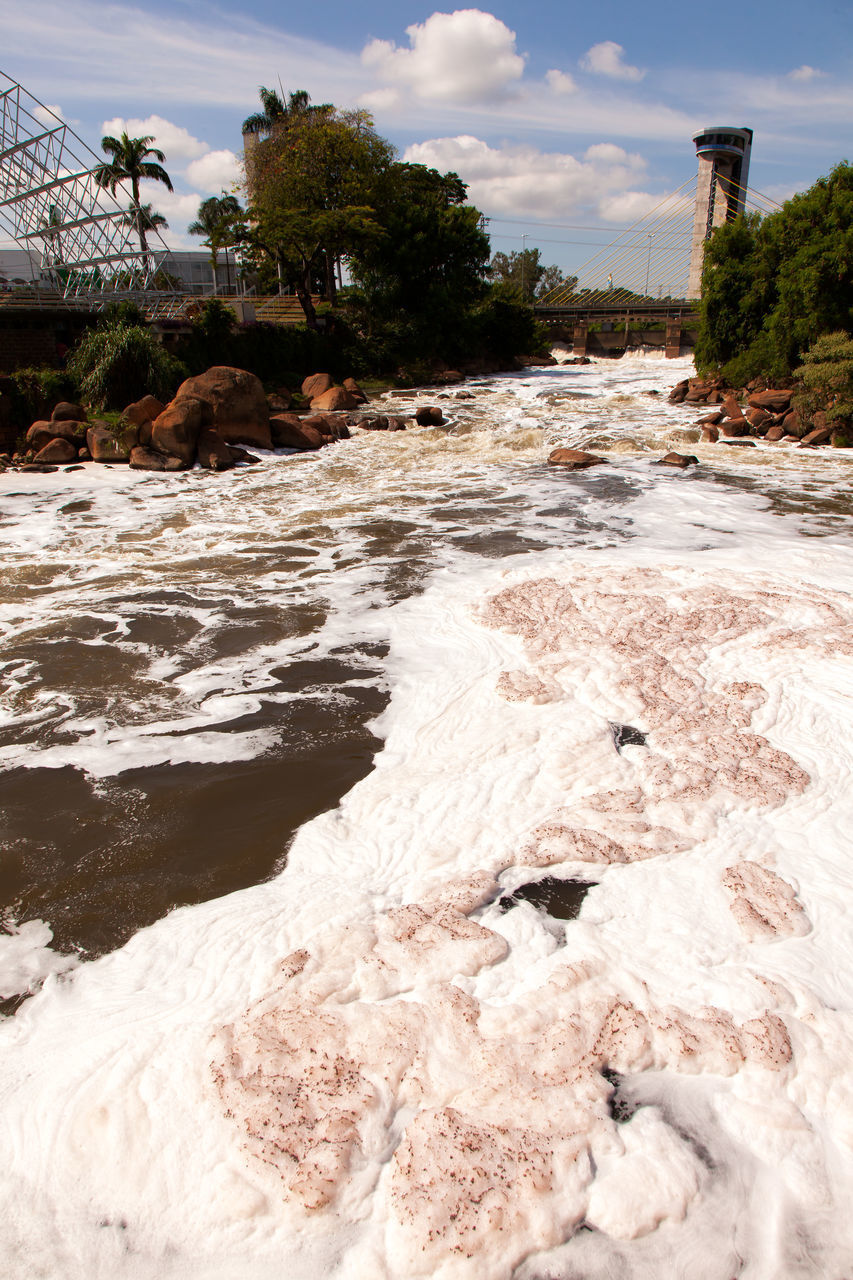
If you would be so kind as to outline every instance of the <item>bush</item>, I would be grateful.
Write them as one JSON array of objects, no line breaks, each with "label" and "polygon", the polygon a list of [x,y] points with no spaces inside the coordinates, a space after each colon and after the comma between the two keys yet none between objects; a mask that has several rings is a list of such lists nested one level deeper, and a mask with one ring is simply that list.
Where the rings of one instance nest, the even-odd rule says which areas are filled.
[{"label": "bush", "polygon": [[67,362],[69,372],[77,379],[83,402],[100,409],[120,409],[148,393],[162,400],[168,400],[187,373],[186,368],[168,354],[150,331],[139,325],[108,321],[104,325],[85,334]]},{"label": "bush", "polygon": [[11,417],[14,424],[27,427],[35,420],[49,417],[54,405],[63,400],[75,400],[78,394],[78,388],[73,378],[66,372],[47,367],[19,369],[10,375],[14,390]]},{"label": "bush", "polygon": [[795,372],[802,385],[794,398],[794,404],[803,418],[810,419],[817,410],[827,409],[827,421],[850,421],[853,417],[853,339],[846,331],[837,331],[821,336],[806,352],[803,363]]}]

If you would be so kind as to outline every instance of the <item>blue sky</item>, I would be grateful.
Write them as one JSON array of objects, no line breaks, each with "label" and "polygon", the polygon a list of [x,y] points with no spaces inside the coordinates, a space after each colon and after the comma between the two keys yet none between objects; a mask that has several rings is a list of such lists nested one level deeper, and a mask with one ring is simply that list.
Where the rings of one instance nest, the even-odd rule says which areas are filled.
[{"label": "blue sky", "polygon": [[105,130],[156,133],[177,193],[154,187],[145,194],[170,220],[172,243],[194,245],[184,232],[202,199],[237,180],[241,120],[256,108],[258,84],[307,89],[314,100],[370,107],[377,126],[407,158],[460,172],[474,201],[490,218],[495,250],[539,243],[545,260],[576,268],[607,238],[607,230],[627,226],[696,171],[690,133],[709,123],[748,125],[755,130],[751,183],[776,201],[807,186],[842,158],[853,157],[853,4],[848,0],[766,0],[757,4],[720,0],[711,6],[612,0],[598,6],[566,0],[500,3],[469,9],[377,0],[359,5],[331,0],[312,6],[262,1],[213,5],[196,0],[153,0],[143,6],[94,0],[39,0],[38,5],[0,0],[1,69],[62,114],[95,150]]}]

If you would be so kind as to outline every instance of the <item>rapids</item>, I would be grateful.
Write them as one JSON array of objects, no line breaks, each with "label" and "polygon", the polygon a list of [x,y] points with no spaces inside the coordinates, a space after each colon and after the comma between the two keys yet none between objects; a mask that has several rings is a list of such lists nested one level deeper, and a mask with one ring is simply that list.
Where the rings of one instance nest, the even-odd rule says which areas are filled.
[{"label": "rapids", "polygon": [[[849,452],[696,444],[690,409],[665,399],[689,363],[642,357],[500,377],[416,399],[443,405],[446,426],[359,437],[314,455],[263,455],[261,465],[222,474],[145,475],[117,467],[0,478],[0,839],[1,1112],[4,1141],[0,1257],[15,1280],[267,1280],[287,1272],[304,1280],[522,1280],[845,1277],[853,1265],[852,1007],[853,537]],[[549,450],[563,444],[603,452],[608,465],[577,474],[546,466]],[[674,473],[651,464],[671,447],[699,455],[699,467]]]}]

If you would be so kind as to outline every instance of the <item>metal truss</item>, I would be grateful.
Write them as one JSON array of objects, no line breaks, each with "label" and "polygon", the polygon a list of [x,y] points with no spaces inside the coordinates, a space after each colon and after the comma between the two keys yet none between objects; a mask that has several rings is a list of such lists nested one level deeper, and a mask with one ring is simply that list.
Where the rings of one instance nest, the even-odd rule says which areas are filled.
[{"label": "metal truss", "polygon": [[48,285],[44,293],[59,301],[97,308],[111,301],[133,299],[145,305],[157,301],[157,312],[162,315],[181,309],[181,298],[164,280],[164,267],[170,251],[154,230],[147,233],[151,242],[146,254],[136,242],[136,229],[115,197],[96,183],[95,172],[104,162],[56,114],[0,70],[0,231],[8,234],[26,251]]}]

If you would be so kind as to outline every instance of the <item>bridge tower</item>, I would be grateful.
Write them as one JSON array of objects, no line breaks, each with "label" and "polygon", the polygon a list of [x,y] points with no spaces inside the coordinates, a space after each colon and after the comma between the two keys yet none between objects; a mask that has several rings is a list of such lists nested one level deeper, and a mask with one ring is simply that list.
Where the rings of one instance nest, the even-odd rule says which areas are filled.
[{"label": "bridge tower", "polygon": [[715,228],[743,213],[747,185],[753,130],[729,126],[709,126],[693,137],[698,157],[698,176],[687,295],[687,299],[698,299],[701,294],[701,281],[705,244]]}]

